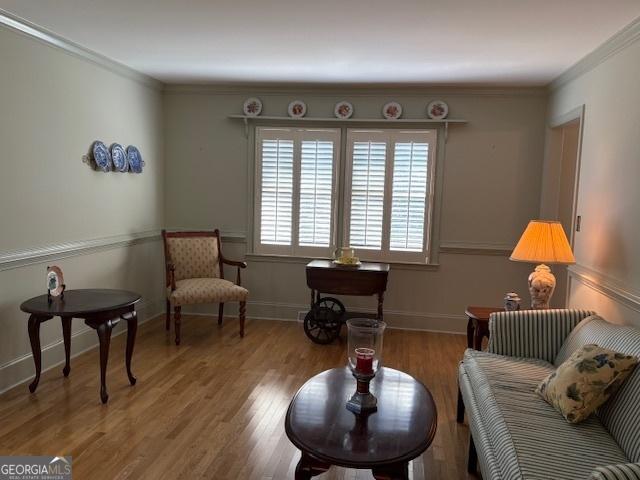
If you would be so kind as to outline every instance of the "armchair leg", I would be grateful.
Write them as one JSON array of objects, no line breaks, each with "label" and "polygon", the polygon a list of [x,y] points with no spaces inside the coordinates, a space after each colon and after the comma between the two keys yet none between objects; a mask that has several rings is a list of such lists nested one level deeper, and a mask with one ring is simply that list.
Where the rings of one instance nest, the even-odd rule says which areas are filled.
[{"label": "armchair leg", "polygon": [[240,332],[240,336],[244,338],[245,318],[246,307],[246,303],[245,301],[241,301],[240,303],[239,301],[239,314]]},{"label": "armchair leg", "polygon": [[223,321],[224,303],[219,303],[218,321],[218,325],[222,325]]},{"label": "armchair leg", "polygon": [[471,434],[469,434],[469,445],[468,460],[468,464],[467,471],[472,474],[477,473],[477,460],[478,460],[476,448]]},{"label": "armchair leg", "polygon": [[181,306],[176,306],[174,309],[174,315],[175,337],[175,343],[176,345],[180,345],[180,340],[181,340],[180,336],[181,318]]},{"label": "armchair leg", "polygon": [[168,332],[170,330],[171,310],[171,305],[169,300],[166,300],[166,316],[165,327]]}]

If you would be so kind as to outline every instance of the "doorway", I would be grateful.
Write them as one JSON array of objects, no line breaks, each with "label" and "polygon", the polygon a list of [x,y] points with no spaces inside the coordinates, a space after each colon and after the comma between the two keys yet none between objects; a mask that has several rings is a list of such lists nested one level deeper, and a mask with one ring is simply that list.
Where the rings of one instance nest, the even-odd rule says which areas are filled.
[{"label": "doorway", "polygon": [[[572,248],[574,248],[575,234],[579,227],[579,223],[577,215],[577,207],[583,109],[580,108],[561,119],[553,123],[549,131],[547,157],[543,182],[541,209],[541,218],[560,220]],[[566,265],[554,265],[553,271],[557,281],[556,288],[552,301],[552,307],[561,308],[565,307],[567,300],[568,271]]]}]

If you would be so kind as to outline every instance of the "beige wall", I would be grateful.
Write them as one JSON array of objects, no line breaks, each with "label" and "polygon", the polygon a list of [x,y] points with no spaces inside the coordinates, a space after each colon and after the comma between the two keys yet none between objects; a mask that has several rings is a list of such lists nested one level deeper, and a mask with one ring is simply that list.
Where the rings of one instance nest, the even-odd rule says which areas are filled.
[{"label": "beige wall", "polygon": [[640,242],[640,190],[637,183],[640,178],[640,137],[638,133],[640,126],[640,91],[637,86],[637,80],[640,76],[640,41],[635,41],[591,70],[554,90],[550,98],[548,122],[552,122],[578,107],[585,106],[577,214],[582,216],[581,232],[575,234],[575,253],[577,261],[570,279],[570,305],[593,308],[614,321],[640,325],[640,258],[638,254]]},{"label": "beige wall", "polygon": [[[505,253],[494,254],[512,248],[529,220],[538,216],[544,140],[546,93],[539,91],[500,91],[480,90],[424,91],[310,90],[289,90],[226,88],[171,87],[165,93],[166,186],[166,221],[169,228],[217,228],[243,237],[249,230],[247,221],[251,196],[248,187],[253,144],[244,137],[244,128],[241,122],[227,119],[227,115],[240,113],[244,98],[256,95],[264,101],[263,115],[286,115],[287,104],[298,97],[308,104],[308,117],[331,117],[336,102],[345,98],[354,103],[356,117],[379,118],[382,104],[394,98],[403,104],[405,118],[424,118],[426,105],[430,99],[443,98],[450,105],[450,116],[467,119],[469,124],[450,127],[448,142],[437,167],[442,178],[441,201],[440,244],[461,253],[440,253],[440,267],[433,269],[416,269],[393,266],[385,304],[388,321],[393,325],[450,331],[463,331],[466,324],[464,309],[467,304],[500,305],[505,292],[516,289],[527,302],[526,277],[532,266],[509,262]],[[252,294],[248,314],[255,317],[295,318],[298,312],[307,309],[309,294],[304,282],[304,261],[286,262],[250,257],[246,281]],[[242,256],[248,251],[245,243],[232,243],[224,247],[229,255]],[[374,308],[374,300],[349,298],[348,305]]]},{"label": "beige wall", "polygon": [[[27,316],[19,311],[20,302],[45,291],[45,267],[52,263],[62,266],[68,288],[121,287],[138,291],[144,295],[143,313],[156,313],[162,293],[162,267],[160,242],[152,236],[129,246],[127,240],[134,233],[159,231],[164,222],[164,170],[162,132],[162,95],[159,90],[5,27],[0,27],[0,146],[0,205],[0,332],[0,391],[34,373],[26,326]],[[144,173],[140,175],[94,172],[80,160],[95,139],[138,146],[147,164]],[[42,327],[42,344],[45,349],[44,368],[62,360],[60,321],[54,319]],[[74,351],[94,345],[98,337],[79,321],[74,323]],[[23,252],[26,263],[35,251],[57,251],[52,258],[26,266],[7,262],[18,250]],[[78,242],[82,255],[71,256],[65,245],[69,242]],[[99,240],[100,249],[87,249],[85,241]]]}]

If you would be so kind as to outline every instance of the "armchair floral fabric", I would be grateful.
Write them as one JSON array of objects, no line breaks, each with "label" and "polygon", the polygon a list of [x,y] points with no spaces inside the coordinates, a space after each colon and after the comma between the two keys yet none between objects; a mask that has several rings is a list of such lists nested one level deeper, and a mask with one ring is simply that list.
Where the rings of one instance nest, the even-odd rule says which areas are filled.
[{"label": "armchair floral fabric", "polygon": [[194,278],[219,278],[220,274],[218,245],[216,237],[170,237],[166,239],[169,258],[167,259],[174,267],[174,277],[176,281]]}]

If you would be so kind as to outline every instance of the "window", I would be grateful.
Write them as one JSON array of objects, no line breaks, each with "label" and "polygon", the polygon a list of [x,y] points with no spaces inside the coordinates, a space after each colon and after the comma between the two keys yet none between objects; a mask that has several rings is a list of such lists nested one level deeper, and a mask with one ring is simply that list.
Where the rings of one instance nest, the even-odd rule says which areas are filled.
[{"label": "window", "polygon": [[340,130],[334,129],[256,128],[256,200],[255,207],[256,217],[255,252],[271,254],[331,256],[335,243],[335,207],[337,187],[338,155],[340,143]]},{"label": "window", "polygon": [[349,129],[347,136],[347,163],[345,193],[344,244],[362,251],[361,258],[391,261],[428,262],[430,224],[433,193],[433,169],[435,156],[436,134],[435,130],[361,130]]},{"label": "window", "polygon": [[[346,142],[341,144],[340,129],[273,128],[256,127],[256,159],[254,252],[262,254],[332,257],[336,246],[350,246],[356,249],[360,258],[368,260],[427,263],[429,259],[436,139],[436,130],[372,129],[346,129]],[[339,151],[346,152],[344,178],[340,178]],[[342,225],[342,231],[338,232],[337,225]]]}]

